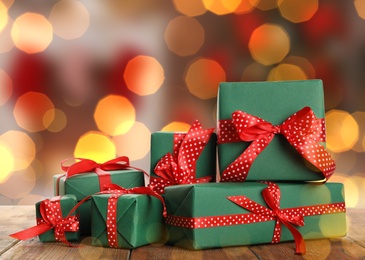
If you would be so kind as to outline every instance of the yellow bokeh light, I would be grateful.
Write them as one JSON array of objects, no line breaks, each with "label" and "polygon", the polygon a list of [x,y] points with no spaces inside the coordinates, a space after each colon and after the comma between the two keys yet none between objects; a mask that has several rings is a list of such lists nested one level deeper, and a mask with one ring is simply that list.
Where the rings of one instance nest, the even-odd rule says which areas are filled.
[{"label": "yellow bokeh light", "polygon": [[112,136],[126,133],[133,126],[135,119],[135,109],[132,103],[128,99],[123,96],[115,95],[109,95],[99,101],[96,107],[94,114],[94,119],[99,129],[104,132]]},{"label": "yellow bokeh light", "polygon": [[239,0],[202,0],[206,9],[213,13],[217,15],[223,15],[228,14],[233,12],[237,9],[240,4],[241,1]]},{"label": "yellow bokeh light", "polygon": [[52,26],[47,19],[43,16],[39,14],[33,13],[25,13],[21,15],[14,21],[13,26],[11,33],[12,38],[14,43],[17,48],[29,54],[41,52],[45,50],[53,40],[53,31]]},{"label": "yellow bokeh light", "polygon": [[182,16],[178,16],[170,21],[167,26],[165,31],[164,38],[169,50],[180,56],[186,56],[195,54],[202,46],[204,42],[205,34],[203,26],[195,19],[190,17]]},{"label": "yellow bokeh light", "polygon": [[294,80],[303,80],[307,79],[307,77],[303,70],[299,67],[295,65],[282,63],[272,69],[269,74],[267,80],[270,81],[275,81]]},{"label": "yellow bokeh light", "polygon": [[53,27],[54,33],[64,39],[73,39],[81,37],[85,33],[89,26],[90,15],[88,11],[82,3],[78,1],[66,0],[62,0],[54,4],[49,16],[49,20]]},{"label": "yellow bokeh light", "polygon": [[8,15],[7,8],[0,0],[0,32],[4,29],[7,24],[8,20]]},{"label": "yellow bokeh light", "polygon": [[59,132],[64,129],[67,123],[67,119],[66,114],[61,110],[57,109],[53,109],[46,112],[43,118],[44,124],[46,127],[47,125],[47,130],[51,132]]},{"label": "yellow bokeh light", "polygon": [[309,80],[310,79],[314,79],[316,78],[315,74],[315,70],[312,64],[306,59],[302,57],[296,56],[287,56],[283,61],[283,63],[296,65],[297,66],[301,68]]},{"label": "yellow bokeh light", "polygon": [[11,34],[11,30],[13,25],[13,21],[9,16],[6,26],[1,30],[0,31],[0,40],[1,38],[0,45],[0,53],[6,53],[10,51],[14,46],[13,39],[12,41]]},{"label": "yellow bokeh light", "polygon": [[187,16],[196,16],[204,14],[207,11],[202,1],[203,0],[173,0],[173,4],[174,4],[176,10],[181,13]]},{"label": "yellow bokeh light", "polygon": [[354,0],[354,4],[356,11],[360,18],[365,19],[365,0]]},{"label": "yellow bokeh light", "polygon": [[36,181],[36,176],[34,170],[30,167],[25,170],[13,172],[7,179],[4,183],[0,183],[0,194],[1,194],[11,199],[20,199],[25,197],[31,192],[35,185]]},{"label": "yellow bokeh light", "polygon": [[139,122],[135,122],[132,127],[127,133],[113,137],[113,140],[116,146],[117,154],[119,156],[128,156],[131,161],[139,160],[145,157],[149,151],[150,145],[150,140],[151,132],[144,124]]},{"label": "yellow bokeh light", "polygon": [[226,81],[226,74],[224,70],[219,63],[213,60],[203,58],[199,58],[190,64],[186,73],[185,77],[185,81],[188,88],[191,93],[196,96],[202,99],[207,99],[216,97],[218,88],[220,82]]},{"label": "yellow bokeh light", "polygon": [[12,82],[11,78],[9,77],[7,73],[0,69],[0,106],[4,105],[9,99],[11,97],[13,89]]},{"label": "yellow bokeh light", "polygon": [[350,177],[344,174],[336,172],[331,178],[328,182],[335,182],[342,183],[344,184],[345,198],[346,208],[351,208],[356,207],[359,201],[359,188],[360,188],[356,182]]},{"label": "yellow bokeh light", "polygon": [[261,81],[266,78],[267,78],[268,72],[268,67],[263,65],[263,64],[256,62],[252,62],[252,63],[246,66],[242,74],[241,81]]},{"label": "yellow bokeh light", "polygon": [[234,12],[234,13],[238,14],[242,14],[247,13],[253,10],[257,5],[260,0],[241,0],[240,4],[237,7]]},{"label": "yellow bokeh light", "polygon": [[124,72],[124,79],[126,83],[128,88],[135,93],[142,96],[154,94],[161,86],[163,83],[165,78],[164,75],[164,70],[160,63],[153,57],[140,55],[130,60],[127,65]]},{"label": "yellow bokeh light", "polygon": [[354,151],[359,152],[364,152],[365,150],[364,139],[365,141],[365,112],[358,111],[351,114],[352,116],[356,121],[359,127],[359,137],[357,141],[352,148]]},{"label": "yellow bokeh light", "polygon": [[50,110],[54,109],[54,106],[51,100],[44,94],[37,92],[28,92],[18,98],[16,102],[13,113],[18,126],[30,132],[34,132],[41,131],[47,128],[49,126],[44,124],[43,119],[45,114]]},{"label": "yellow bokeh light", "polygon": [[170,132],[188,132],[191,126],[188,124],[187,123],[174,121],[168,124],[161,129],[161,131]]},{"label": "yellow bokeh light", "polygon": [[36,152],[36,146],[33,140],[24,132],[11,130],[6,132],[0,136],[0,142],[7,145],[10,150],[13,157],[14,163],[14,171],[23,170],[30,166],[30,165],[35,158]]},{"label": "yellow bokeh light", "polygon": [[318,9],[318,0],[294,0],[296,1],[288,0],[279,0],[278,3],[280,12],[282,16],[283,17],[288,20],[294,23],[298,23],[303,22],[310,20],[317,11]]},{"label": "yellow bokeh light", "polygon": [[81,136],[77,142],[74,152],[74,158],[85,158],[93,160],[99,163],[102,163],[108,160],[115,158],[116,154],[116,149],[114,143],[110,137],[103,133],[94,131],[90,131]]},{"label": "yellow bokeh light", "polygon": [[289,36],[285,30],[281,26],[274,24],[264,24],[254,30],[249,41],[249,48],[251,55],[253,59],[265,65],[270,65],[281,62],[285,57],[288,53],[290,49],[290,40]]},{"label": "yellow bokeh light", "polygon": [[277,8],[278,6],[278,0],[259,0],[259,1],[256,5],[257,8],[263,11],[266,11]]},{"label": "yellow bokeh light", "polygon": [[354,146],[357,141],[359,137],[359,129],[356,121],[348,112],[339,110],[331,110],[326,113],[326,120],[327,142],[327,147],[330,151],[337,152],[337,153],[346,151],[350,150]]},{"label": "yellow bokeh light", "polygon": [[15,162],[14,157],[12,153],[11,149],[8,148],[7,145],[0,140],[0,166],[1,164],[0,171],[0,183],[1,183],[5,182],[10,175],[14,169]]}]

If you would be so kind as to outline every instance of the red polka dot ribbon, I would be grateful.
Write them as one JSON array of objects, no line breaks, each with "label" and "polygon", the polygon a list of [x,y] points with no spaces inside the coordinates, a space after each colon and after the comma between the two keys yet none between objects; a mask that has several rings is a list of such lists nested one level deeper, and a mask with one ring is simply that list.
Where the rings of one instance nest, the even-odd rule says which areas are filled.
[{"label": "red polka dot ribbon", "polygon": [[73,246],[67,241],[66,237],[65,232],[77,232],[79,229],[79,221],[77,216],[68,216],[65,218],[62,217],[62,212],[60,202],[60,197],[53,197],[55,198],[43,200],[40,204],[40,210],[41,218],[37,218],[37,225],[28,229],[9,235],[20,240],[25,240],[42,234],[50,230],[54,229],[54,234],[55,240],[60,241],[70,246]]},{"label": "red polka dot ribbon", "polygon": [[123,156],[110,160],[101,164],[97,163],[93,160],[81,158],[74,158],[79,161],[69,166],[64,165],[70,159],[62,160],[61,165],[62,170],[66,172],[64,175],[60,175],[57,180],[57,187],[56,194],[59,194],[59,182],[61,178],[65,176],[66,181],[69,178],[76,176],[80,174],[95,173],[98,175],[99,181],[100,191],[104,190],[104,185],[111,183],[111,179],[110,174],[106,171],[118,170],[135,169],[142,172],[148,176],[146,172],[136,167],[131,166],[129,162],[129,158],[125,156]]},{"label": "red polka dot ribbon", "polygon": [[306,250],[304,240],[302,236],[295,226],[304,226],[304,217],[318,215],[345,212],[345,203],[337,203],[323,204],[291,208],[280,209],[280,191],[278,186],[274,183],[266,182],[269,186],[262,191],[263,197],[268,207],[266,207],[255,202],[245,196],[227,196],[228,199],[241,207],[252,212],[245,214],[234,214],[219,216],[189,217],[185,217],[170,215],[169,214],[165,220],[166,224],[186,228],[209,228],[256,223],[270,221],[275,221],[274,234],[273,232],[272,243],[276,243],[280,242],[281,232],[281,224],[285,225],[293,235],[296,246],[296,253],[300,254],[304,254]]},{"label": "red polka dot ribbon", "polygon": [[335,163],[329,154],[322,145],[316,143],[325,141],[325,127],[324,120],[316,118],[313,111],[309,107],[305,107],[294,114],[287,119],[280,125],[275,126],[268,122],[260,118],[241,111],[237,111],[232,114],[232,120],[224,120],[219,122],[218,143],[224,143],[242,141],[251,142],[247,149],[226,168],[221,174],[221,182],[238,182],[245,181],[251,166],[256,158],[269,144],[276,134],[282,134],[295,149],[309,162],[321,171],[327,181],[335,171]]},{"label": "red polka dot ribbon", "polygon": [[165,187],[173,185],[209,182],[212,178],[208,176],[200,178],[196,178],[196,163],[201,153],[208,142],[215,128],[204,130],[197,119],[186,134],[174,134],[174,143],[173,154],[168,153],[160,159],[153,172],[161,178],[150,176],[150,187],[159,194],[163,194]]}]

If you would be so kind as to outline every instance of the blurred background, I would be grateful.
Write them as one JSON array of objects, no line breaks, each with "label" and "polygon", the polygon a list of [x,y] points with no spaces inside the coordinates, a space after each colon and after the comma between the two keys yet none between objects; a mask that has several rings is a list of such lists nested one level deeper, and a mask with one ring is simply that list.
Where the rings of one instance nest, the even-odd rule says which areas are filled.
[{"label": "blurred background", "polygon": [[25,1],[0,0],[0,204],[30,204],[53,195],[53,183],[52,176],[62,172],[60,164],[65,158],[80,157],[89,158],[101,162],[124,155],[129,157],[133,165],[147,170],[149,166],[150,133],[161,130],[186,131],[196,118],[200,120],[205,128],[216,126],[216,95],[219,81],[264,81],[304,79],[322,79],[324,83],[328,148],[337,163],[337,170],[331,181],[343,182],[346,187],[346,202],[348,207],[365,207],[365,166],[365,0],[295,0],[136,0],[76,1],[72,0],[48,1],[37,0]]}]

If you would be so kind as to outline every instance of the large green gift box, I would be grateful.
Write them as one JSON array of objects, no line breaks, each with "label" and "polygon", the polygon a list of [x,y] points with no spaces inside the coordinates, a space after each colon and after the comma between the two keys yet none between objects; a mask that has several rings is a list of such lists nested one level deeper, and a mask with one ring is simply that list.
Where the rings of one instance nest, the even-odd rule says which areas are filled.
[{"label": "large green gift box", "polygon": [[[322,80],[303,80],[301,81],[250,82],[224,82],[220,84],[218,92],[218,106],[217,111],[218,159],[221,181],[225,182],[232,181],[258,181],[262,180],[281,181],[315,181],[329,179],[335,168],[334,162],[325,150],[325,144],[324,101]],[[291,134],[287,138],[285,134]],[[288,140],[292,140],[292,145]]]},{"label": "large green gift box", "polygon": [[[138,194],[128,194],[120,196],[115,201],[116,218],[113,222],[108,221],[108,201],[112,195],[108,194],[103,194],[101,195],[93,195],[91,200],[92,204],[92,212],[91,210],[92,223],[91,236],[93,237],[92,244],[98,246],[121,248],[130,249],[149,244],[160,242],[163,238],[164,230],[165,230],[162,212],[163,212],[163,207],[161,201],[153,196]],[[115,225],[116,234],[114,238],[117,241],[113,241],[108,235],[108,223],[111,227]]]},{"label": "large green gift box", "polygon": [[216,135],[213,128],[209,129],[203,129],[198,121],[195,121],[188,132],[183,133],[175,132],[158,132],[152,133],[151,138],[150,167],[150,185],[157,193],[162,194],[164,187],[171,185],[215,181],[216,177]]},{"label": "large green gift box", "polygon": [[327,237],[338,237],[346,235],[346,221],[343,184],[337,183],[316,184],[302,183],[276,183],[246,182],[244,183],[213,183],[172,186],[165,188],[165,199],[167,211],[166,225],[169,231],[169,239],[168,243],[188,249],[200,249],[220,247],[248,245],[274,242],[291,241],[296,235],[297,251],[304,251],[302,238],[307,239],[315,239]]}]

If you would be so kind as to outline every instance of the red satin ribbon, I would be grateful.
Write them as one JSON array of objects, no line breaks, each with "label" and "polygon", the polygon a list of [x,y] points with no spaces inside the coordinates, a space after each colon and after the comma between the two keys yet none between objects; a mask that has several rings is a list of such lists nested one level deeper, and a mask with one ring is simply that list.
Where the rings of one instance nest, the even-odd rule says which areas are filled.
[{"label": "red satin ribbon", "polygon": [[232,114],[232,120],[230,124],[228,121],[220,122],[219,142],[222,143],[235,141],[239,138],[240,141],[251,142],[247,149],[224,170],[221,175],[221,182],[236,182],[245,181],[251,166],[256,158],[269,144],[276,134],[282,134],[295,149],[309,162],[321,171],[327,181],[335,171],[335,163],[329,154],[322,145],[318,144],[317,142],[325,140],[325,133],[324,124],[322,120],[316,118],[313,111],[309,107],[305,107],[287,119],[280,125],[275,126],[268,122],[260,118],[241,111],[237,111]]},{"label": "red satin ribbon", "polygon": [[79,229],[79,221],[77,216],[70,216],[70,214],[66,217],[62,219],[62,212],[60,204],[60,197],[53,197],[55,198],[43,200],[40,204],[40,210],[41,218],[37,220],[37,225],[33,227],[27,229],[10,235],[12,237],[21,240],[26,240],[36,236],[38,236],[50,230],[54,229],[54,234],[55,240],[60,241],[68,245],[69,246],[73,246],[67,241],[66,237],[65,232],[77,232]]},{"label": "red satin ribbon", "polygon": [[161,178],[157,178],[152,176],[150,178],[150,187],[159,194],[163,194],[165,187],[173,185],[209,182],[212,178],[209,176],[196,178],[196,162],[204,148],[208,142],[214,130],[214,128],[204,130],[197,119],[186,134],[174,134],[174,143],[173,154],[168,153],[161,158],[155,167],[154,173]]},{"label": "red satin ribbon", "polygon": [[65,166],[65,163],[71,159],[62,160],[61,165],[62,170],[66,172],[65,174],[58,177],[57,182],[57,187],[56,194],[59,194],[59,182],[61,178],[65,176],[65,180],[73,177],[79,174],[91,173],[95,172],[98,176],[99,180],[100,191],[104,190],[104,186],[109,183],[111,183],[111,179],[110,174],[106,171],[119,170],[130,169],[134,169],[143,172],[147,176],[149,175],[143,170],[139,168],[131,166],[129,162],[129,158],[125,156],[123,156],[110,160],[101,164],[97,163],[93,160],[81,158],[74,158],[79,161],[69,166]]}]

